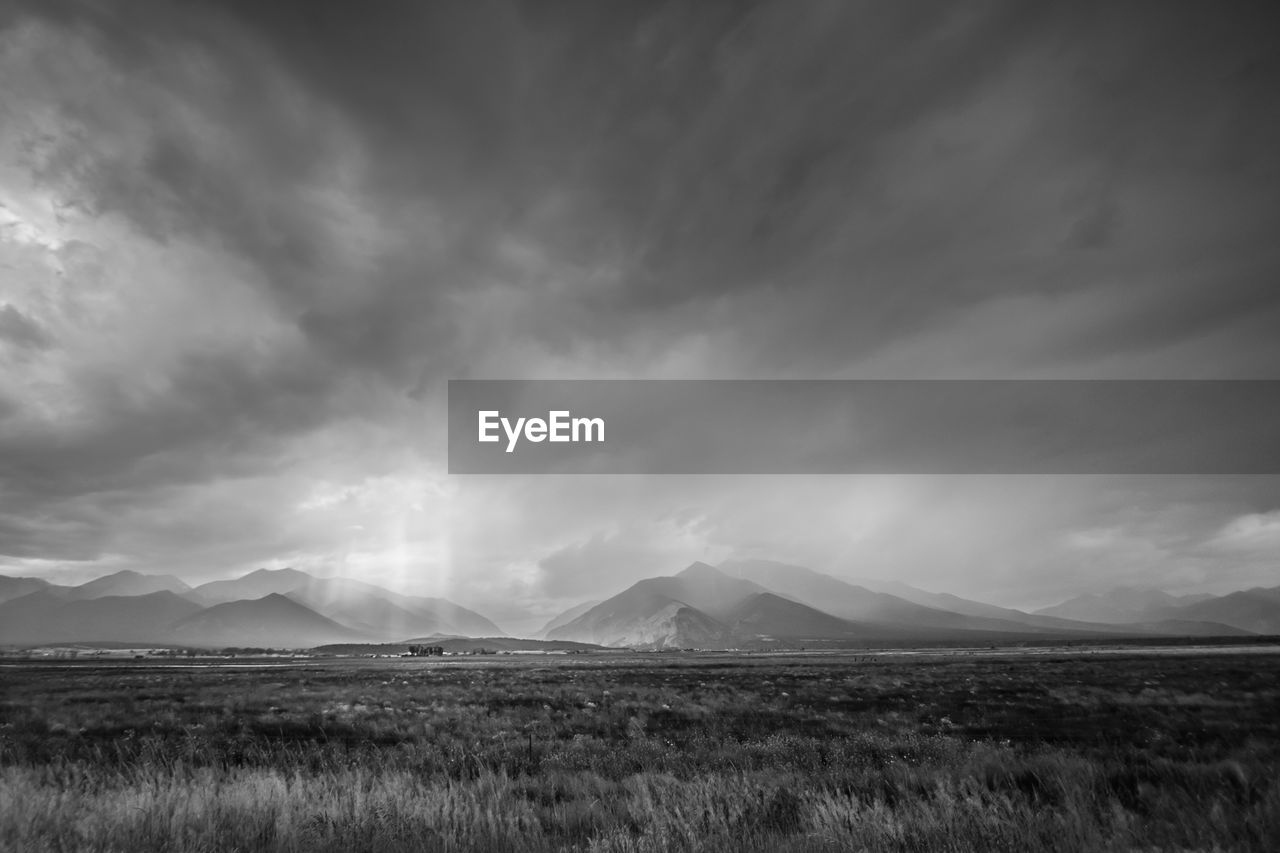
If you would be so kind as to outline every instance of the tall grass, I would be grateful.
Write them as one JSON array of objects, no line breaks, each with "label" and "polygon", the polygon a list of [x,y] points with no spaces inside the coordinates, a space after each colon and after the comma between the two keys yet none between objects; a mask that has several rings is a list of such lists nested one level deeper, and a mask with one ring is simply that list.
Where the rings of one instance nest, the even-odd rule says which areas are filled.
[{"label": "tall grass", "polygon": [[[854,671],[836,661],[805,668],[657,666],[424,670],[336,667],[279,675],[199,673],[20,671],[5,683],[0,706],[0,851],[91,851],[619,851],[1272,850],[1280,834],[1279,744],[1268,721],[1280,692],[1280,659],[1260,658],[1237,668],[1202,669],[1196,661],[1061,662],[1042,670],[1011,671],[977,663],[913,669],[905,664]],[[1073,714],[1078,692],[1097,714],[1093,739],[1083,738]],[[1004,686],[977,700],[976,677]],[[1003,720],[1009,737],[975,736]],[[1046,674],[1055,675],[1058,700],[1042,686]]]},{"label": "tall grass", "polygon": [[244,851],[543,850],[673,851],[684,850],[996,850],[1271,849],[1280,834],[1280,790],[1269,784],[1250,801],[1221,790],[1205,796],[1181,773],[1154,781],[1128,808],[1097,768],[1062,755],[1042,755],[1026,763],[995,751],[960,767],[922,766],[896,772],[837,774],[818,780],[806,775],[708,774],[683,778],[646,771],[615,781],[588,773],[516,777],[484,770],[465,782],[429,777],[402,770],[379,772],[360,767],[317,774],[264,768],[131,768],[127,770],[9,767],[0,771],[5,808],[0,823],[0,849],[19,851],[125,851],[236,850]]}]

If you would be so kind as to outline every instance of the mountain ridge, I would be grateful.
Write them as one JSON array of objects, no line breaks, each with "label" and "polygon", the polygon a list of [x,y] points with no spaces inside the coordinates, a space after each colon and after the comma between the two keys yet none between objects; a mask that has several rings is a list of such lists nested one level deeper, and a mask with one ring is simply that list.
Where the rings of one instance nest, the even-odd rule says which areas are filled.
[{"label": "mountain ridge", "polygon": [[[125,569],[74,587],[54,585],[40,579],[0,577],[0,644],[28,645],[51,642],[148,642],[177,645],[304,647],[327,641],[400,641],[408,637],[439,633],[463,637],[497,637],[505,633],[483,615],[442,598],[403,595],[372,584],[345,578],[318,578],[298,569],[257,569],[238,578],[211,582],[193,588],[172,575],[150,575]],[[248,605],[269,598],[269,605]]]},{"label": "mountain ridge", "polygon": [[[768,560],[726,560],[717,567],[698,561],[676,574],[642,579],[621,592],[596,604],[580,603],[547,622],[546,638],[646,648],[736,646],[808,639],[821,643],[844,642],[967,641],[982,643],[1039,638],[1075,639],[1174,636],[1243,636],[1260,633],[1262,627],[1280,635],[1280,621],[1272,622],[1272,602],[1280,608],[1280,588],[1243,591],[1231,597],[1169,596],[1152,600],[1183,602],[1179,607],[1144,615],[1149,617],[1124,623],[1091,622],[1003,608],[942,593],[927,593],[896,581],[879,583],[903,595],[876,590],[804,567]],[[1231,613],[1221,613],[1224,598],[1233,606]],[[955,609],[929,605],[950,603]]]},{"label": "mountain ridge", "polygon": [[[697,560],[674,574],[644,578],[605,600],[581,602],[549,620],[539,633],[545,642],[645,649],[821,647],[935,641],[985,643],[1037,638],[1057,639],[1280,635],[1280,586],[1251,588],[1222,595],[1176,595],[1150,588],[1120,587],[1104,595],[1083,595],[1031,613],[915,588],[898,581],[850,581],[804,567],[774,561],[736,559],[714,566]],[[407,595],[351,578],[317,577],[297,569],[262,569],[192,588],[177,577],[124,570],[75,586],[61,586],[36,578],[0,576],[0,643],[16,645],[56,642],[148,642],[183,645],[301,648],[327,644],[403,643],[410,637],[443,637],[476,641],[506,636],[485,616],[444,599]],[[1069,618],[1064,612],[1126,620],[1105,622]]]}]

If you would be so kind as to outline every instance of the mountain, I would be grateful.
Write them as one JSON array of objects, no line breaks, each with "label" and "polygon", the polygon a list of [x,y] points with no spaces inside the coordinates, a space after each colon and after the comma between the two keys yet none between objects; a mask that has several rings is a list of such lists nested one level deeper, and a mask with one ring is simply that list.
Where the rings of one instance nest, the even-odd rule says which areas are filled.
[{"label": "mountain", "polygon": [[975,600],[963,598],[949,593],[928,592],[895,580],[859,579],[850,582],[875,591],[888,593],[921,605],[971,616],[1001,620],[1034,629],[1043,629],[1043,633],[1057,635],[1080,634],[1134,634],[1149,630],[1135,625],[1123,625],[1051,616],[998,606]]},{"label": "mountain", "polygon": [[1214,622],[1178,619],[1165,619],[1136,624],[1150,633],[1172,636],[1225,637],[1230,636],[1249,636],[1257,633],[1219,622]]},{"label": "mountain", "polygon": [[604,645],[652,648],[730,648],[783,642],[799,646],[812,641],[853,643],[874,640],[886,642],[909,638],[969,638],[988,642],[990,631],[983,621],[926,608],[886,595],[874,593],[800,567],[760,562],[732,564],[729,568],[746,576],[735,577],[704,563],[695,563],[676,575],[645,579],[547,632],[548,639],[576,640]]},{"label": "mountain", "polygon": [[38,591],[51,589],[53,585],[46,581],[37,578],[0,576],[0,604]]},{"label": "mountain", "polygon": [[173,624],[200,611],[200,607],[167,590],[133,596],[104,596],[96,598],[68,601],[60,596],[41,592],[0,605],[0,641],[19,644],[108,641],[120,642],[163,643],[170,637]]},{"label": "mountain", "polygon": [[258,599],[227,602],[212,606],[175,623],[171,636],[185,644],[218,647],[246,647],[300,648],[332,643],[363,641],[369,639],[357,631],[350,629],[279,593],[272,593]]},{"label": "mountain", "polygon": [[473,637],[500,636],[504,632],[486,617],[445,599],[400,594],[372,584],[343,578],[315,578],[308,575],[308,580],[290,591],[289,596],[336,621],[389,638],[402,639],[411,636],[437,633]]},{"label": "mountain", "polygon": [[422,617],[381,598],[369,597],[345,604],[327,606],[311,605],[306,597],[297,593],[290,593],[288,597],[343,625],[359,631],[369,636],[385,639],[402,639],[420,634],[439,631],[442,625],[436,620]]},{"label": "mountain", "polygon": [[1117,588],[1107,593],[1079,595],[1053,606],[1039,609],[1034,613],[1041,615],[1114,624],[1142,621],[1156,612],[1178,606],[1179,602],[1175,597],[1159,590],[1142,590],[1131,588]]},{"label": "mountain", "polygon": [[444,599],[404,595],[372,584],[345,578],[319,578],[298,570],[287,568],[276,570],[260,569],[233,580],[211,582],[196,588],[193,593],[204,603],[213,604],[259,598],[272,594],[285,595],[332,620],[372,636],[387,639],[401,640],[408,636],[437,633],[466,636],[499,636],[503,631],[484,616]]},{"label": "mountain", "polygon": [[598,600],[591,600],[569,608],[550,620],[535,634],[539,637],[545,637],[552,631],[572,621],[600,603]]},{"label": "mountain", "polygon": [[1198,603],[1206,603],[1204,596],[1179,597],[1157,589],[1129,587],[1119,587],[1103,594],[1084,594],[1067,600],[1056,605],[1035,611],[1036,615],[1110,624],[1136,623],[1170,617],[1175,610]]},{"label": "mountain", "polygon": [[658,593],[688,604],[718,619],[731,613],[744,602],[755,596],[776,591],[753,581],[734,577],[704,562],[695,562],[674,576],[653,578],[642,581],[638,584]]},{"label": "mountain", "polygon": [[163,642],[170,634],[170,629],[173,624],[200,611],[200,607],[169,590],[137,595],[113,595],[68,603],[54,615],[58,628],[49,632],[62,639],[88,641],[111,640],[121,642]]},{"label": "mountain", "polygon": [[335,621],[374,636],[403,640],[408,637],[435,634],[468,637],[491,637],[504,635],[499,628],[483,616],[446,600],[390,594],[384,597],[369,594],[352,596],[334,603],[327,604],[310,597],[306,589],[289,595]]},{"label": "mountain", "polygon": [[53,615],[68,603],[58,591],[47,589],[40,589],[36,591],[0,604],[0,642],[16,644],[31,644],[43,642],[48,635],[44,627],[53,624]]},{"label": "mountain", "polygon": [[438,619],[446,628],[442,633],[468,637],[498,637],[505,636],[505,632],[489,619],[476,612],[441,598],[398,595],[392,601],[416,613]]},{"label": "mountain", "polygon": [[[1090,622],[1000,608],[939,593],[928,593],[896,583],[893,588],[928,602],[951,604],[955,609],[929,605],[847,582],[804,567],[763,560],[732,560],[717,568],[697,562],[676,575],[645,579],[601,603],[580,605],[548,623],[546,638],[641,648],[748,648],[781,644],[824,646],[934,642],[992,643],[1010,639],[1139,636],[1223,636],[1265,632],[1280,601],[1280,590],[1255,590],[1220,599],[1182,598],[1152,591],[1136,591],[1120,601],[1146,607],[1141,618],[1121,623]],[[1177,607],[1159,607],[1171,600]]]},{"label": "mountain", "polygon": [[844,639],[866,639],[874,636],[875,631],[851,621],[842,619],[772,593],[762,593],[743,602],[727,617],[726,622],[731,632],[738,641],[786,639],[794,641]]},{"label": "mountain", "polygon": [[722,648],[729,642],[728,633],[723,625],[699,610],[676,602],[671,603],[632,624],[626,633],[615,635],[602,645],[637,647],[660,649],[667,648]]},{"label": "mountain", "polygon": [[946,593],[928,592],[895,580],[889,581],[874,579],[857,579],[849,582],[879,592],[888,593],[920,605],[981,618],[997,619],[1032,627],[1060,631],[1107,632],[1111,630],[1109,625],[1102,623],[1074,620],[1034,614],[1011,608],[1002,607]]},{"label": "mountain", "polygon": [[71,588],[68,593],[69,597],[78,600],[94,599],[110,596],[144,596],[152,593],[165,591],[177,594],[189,593],[192,587],[173,575],[149,575],[130,570],[123,570]]},{"label": "mountain", "polygon": [[1241,630],[1263,635],[1280,635],[1280,587],[1244,590],[1177,608],[1166,618],[1214,622],[1228,625]]},{"label": "mountain", "polygon": [[1003,636],[998,632],[948,627],[925,627],[843,619],[774,593],[763,593],[743,602],[725,620],[734,645],[739,648],[800,647],[827,648],[846,648],[870,645],[885,646],[901,644],[914,645],[939,642],[965,642],[986,644]]},{"label": "mountain", "polygon": [[714,618],[681,600],[666,595],[658,588],[677,589],[679,584],[666,583],[670,578],[658,578],[639,582],[621,593],[591,608],[573,620],[547,633],[547,640],[569,640],[608,646],[663,648],[719,648],[728,642],[728,629]]},{"label": "mountain", "polygon": [[[1036,637],[1280,635],[1280,587],[1248,589],[1222,596],[1177,596],[1155,589],[1119,588],[1106,595],[1083,595],[1033,614],[940,593],[928,593],[895,581],[848,582],[804,567],[762,560],[733,560],[716,567],[697,561],[675,575],[644,579],[605,601],[580,604],[549,621],[542,632],[548,642],[636,648],[743,648],[949,642],[986,643]],[[236,579],[205,584],[193,590],[175,576],[122,571],[76,587],[56,586],[39,579],[0,577],[0,643],[99,642],[300,648],[324,644],[405,643],[409,637],[467,638],[471,649],[492,647],[503,632],[485,617],[445,599],[403,595],[370,583],[342,578],[319,578],[295,569],[258,570]]]},{"label": "mountain", "polygon": [[[402,595],[371,584],[340,578],[318,578],[295,569],[260,570],[233,580],[211,582],[194,589],[174,576],[121,571],[76,587],[60,587],[37,579],[0,577],[0,642],[33,643],[65,640],[132,642],[186,642],[203,645],[267,645],[296,648],[330,641],[403,640],[407,637],[438,634],[447,636],[498,637],[504,632],[484,616],[444,599]],[[170,624],[181,622],[181,631],[170,632]],[[73,602],[84,606],[63,609]]]},{"label": "mountain", "polygon": [[[921,607],[891,596],[876,594],[809,570],[775,564],[759,567],[758,578],[777,583],[775,590],[744,577],[734,577],[704,563],[695,563],[677,575],[645,579],[546,633],[548,638],[638,648],[749,648],[777,646],[834,646],[928,640],[964,640],[987,643],[996,632],[963,626],[982,621]],[[841,610],[876,619],[848,619]],[[805,598],[809,597],[825,606],[816,606]],[[746,573],[753,567],[735,565]],[[780,567],[784,574],[772,575]]]},{"label": "mountain", "polygon": [[286,594],[316,579],[307,573],[290,568],[275,570],[259,569],[235,579],[209,582],[196,587],[193,591],[200,601],[210,605],[242,600],[256,600],[275,593]]},{"label": "mountain", "polygon": [[801,567],[763,561],[741,561],[725,565],[738,577],[699,561],[675,575],[646,579],[547,632],[547,639],[568,639],[605,645],[656,648],[724,648],[781,639],[849,640],[901,635],[902,623],[928,630],[965,622],[966,617],[937,611],[851,585]]},{"label": "mountain", "polygon": [[900,628],[937,629],[1034,634],[1051,630],[1014,619],[981,615],[972,615],[917,603],[896,595],[871,590],[804,567],[763,560],[733,560],[720,564],[724,572],[775,590],[785,590],[788,597],[843,619],[890,625]]},{"label": "mountain", "polygon": [[649,578],[565,621],[566,614],[557,619],[563,622],[545,633],[547,639],[571,640],[607,645],[664,648],[717,648],[731,642],[731,632],[720,620],[751,598],[772,591],[754,582],[731,577],[706,563],[695,562],[677,575]]}]

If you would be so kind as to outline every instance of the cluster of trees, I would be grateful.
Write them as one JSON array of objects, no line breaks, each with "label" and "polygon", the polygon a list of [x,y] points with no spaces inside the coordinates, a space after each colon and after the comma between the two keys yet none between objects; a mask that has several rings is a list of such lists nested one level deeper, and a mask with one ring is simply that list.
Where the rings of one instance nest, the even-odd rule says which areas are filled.
[{"label": "cluster of trees", "polygon": [[444,646],[411,645],[408,648],[407,656],[442,656],[444,653]]}]

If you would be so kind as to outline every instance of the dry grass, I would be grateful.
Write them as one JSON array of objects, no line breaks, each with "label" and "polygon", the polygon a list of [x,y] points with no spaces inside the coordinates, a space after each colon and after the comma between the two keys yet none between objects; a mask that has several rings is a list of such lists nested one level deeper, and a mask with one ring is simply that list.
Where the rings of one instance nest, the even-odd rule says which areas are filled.
[{"label": "dry grass", "polygon": [[334,663],[259,670],[163,669],[150,665],[86,668],[27,665],[0,673],[0,849],[18,851],[281,850],[744,851],[897,850],[1269,850],[1280,835],[1280,657],[1267,655],[1041,659],[963,658],[853,663],[838,656],[782,659],[654,656],[609,660],[508,659],[492,665],[403,662]]}]

